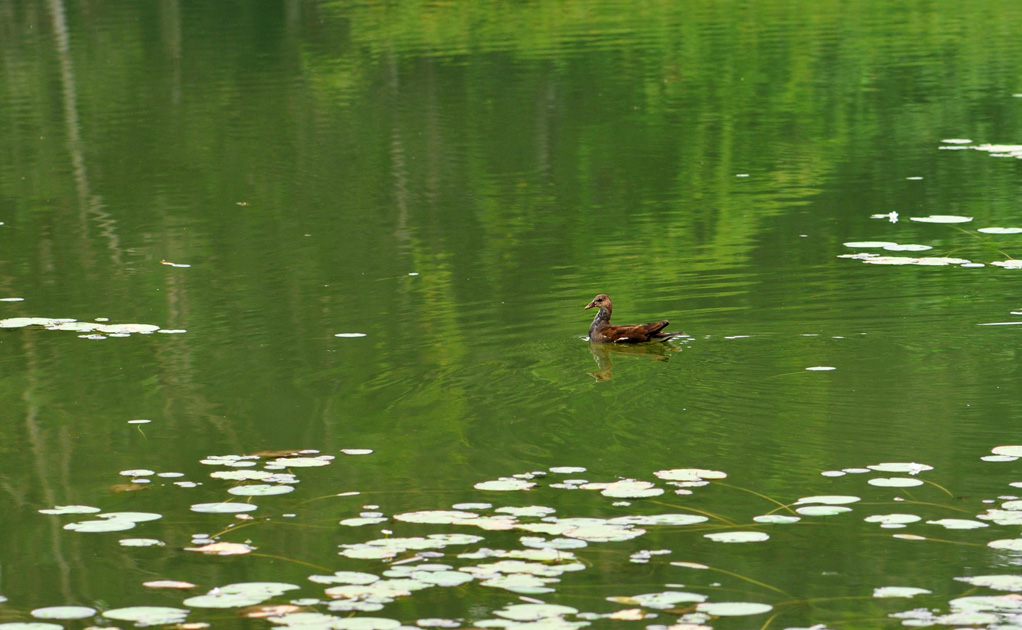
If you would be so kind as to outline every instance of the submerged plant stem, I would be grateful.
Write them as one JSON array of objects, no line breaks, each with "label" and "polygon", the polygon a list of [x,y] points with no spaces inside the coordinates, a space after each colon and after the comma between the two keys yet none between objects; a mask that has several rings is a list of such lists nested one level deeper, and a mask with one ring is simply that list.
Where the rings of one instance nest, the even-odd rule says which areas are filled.
[{"label": "submerged plant stem", "polygon": [[766,495],[750,489],[717,481],[714,483],[727,487],[747,492],[775,504],[778,508],[787,510],[793,515],[797,514],[791,507]]}]

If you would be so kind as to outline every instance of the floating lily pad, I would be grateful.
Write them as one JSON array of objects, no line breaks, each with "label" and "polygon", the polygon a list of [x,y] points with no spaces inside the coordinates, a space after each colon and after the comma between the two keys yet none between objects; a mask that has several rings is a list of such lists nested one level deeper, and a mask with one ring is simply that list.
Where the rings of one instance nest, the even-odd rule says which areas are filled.
[{"label": "floating lily pad", "polygon": [[918,479],[908,478],[874,478],[867,481],[871,485],[881,487],[893,487],[900,488],[913,487],[923,485],[923,481]]},{"label": "floating lily pad", "polygon": [[903,598],[909,598],[923,594],[931,594],[931,591],[922,588],[910,587],[887,586],[874,589],[873,597],[878,598],[892,598],[896,597]]},{"label": "floating lily pad", "polygon": [[[856,241],[854,242],[845,242],[844,246],[851,248],[885,248],[889,246],[896,246],[897,243],[885,241]],[[888,215],[882,215],[886,217]]]},{"label": "floating lily pad", "polygon": [[136,524],[134,521],[126,519],[108,518],[76,522],[64,525],[63,529],[85,533],[96,533],[122,531],[134,528]]},{"label": "floating lily pad", "polygon": [[42,622],[9,622],[7,623],[0,623],[0,630],[64,630],[62,626],[57,624]]},{"label": "floating lily pad", "polygon": [[510,477],[506,477],[495,480],[476,483],[473,488],[480,490],[495,491],[515,491],[528,490],[536,486],[536,483]]},{"label": "floating lily pad", "polygon": [[197,587],[196,585],[189,582],[174,580],[155,580],[142,583],[144,587],[158,589],[174,589],[185,590]]},{"label": "floating lily pad", "polygon": [[805,371],[833,371],[838,368],[831,366],[813,366],[811,367],[807,367]]},{"label": "floating lily pad", "polygon": [[994,261],[989,264],[997,266],[1008,269],[1022,269],[1022,260],[1016,260],[1012,260]]},{"label": "floating lily pad", "polygon": [[848,495],[819,495],[817,496],[811,496],[798,499],[795,503],[800,505],[805,504],[842,505],[854,503],[860,501],[860,497]]},{"label": "floating lily pad", "polygon": [[621,524],[651,526],[659,525],[668,526],[683,526],[702,523],[708,521],[708,517],[691,514],[657,514],[655,515],[638,515],[618,517],[607,520],[609,524],[617,525]]},{"label": "floating lily pad", "polygon": [[285,494],[294,491],[294,487],[287,485],[253,484],[229,488],[228,493],[238,496],[269,496]]},{"label": "floating lily pad", "polygon": [[551,473],[562,474],[572,474],[586,472],[587,469],[584,467],[570,466],[562,466],[558,467],[552,467],[549,469]]},{"label": "floating lily pad", "polygon": [[126,538],[119,541],[119,545],[126,547],[141,547],[164,546],[166,543],[158,539],[146,538]]},{"label": "floating lily pad", "polygon": [[954,578],[957,580],[968,583],[973,585],[991,588],[995,590],[1017,592],[1022,591],[1022,575],[987,575],[985,576],[961,577]]},{"label": "floating lily pad", "polygon": [[345,449],[341,449],[341,452],[346,455],[353,456],[366,455],[374,453],[373,449],[365,449],[347,448]]},{"label": "floating lily pad", "polygon": [[479,518],[479,515],[473,512],[464,511],[442,510],[429,510],[425,511],[412,512],[394,515],[394,519],[403,522],[436,524],[464,524]]},{"label": "floating lily pad", "polygon": [[577,614],[578,610],[574,608],[566,606],[550,604],[518,604],[508,606],[501,610],[493,611],[498,616],[517,621],[534,621],[554,617]]},{"label": "floating lily pad", "polygon": [[970,222],[974,219],[969,217],[954,215],[931,215],[924,217],[910,217],[910,221],[929,223],[952,224]]},{"label": "floating lily pad", "polygon": [[949,518],[945,519],[927,521],[927,524],[933,524],[942,526],[948,529],[974,529],[987,527],[988,525],[980,522],[964,519],[956,519]]},{"label": "floating lily pad", "polygon": [[370,584],[379,580],[378,576],[369,573],[349,571],[338,571],[331,575],[313,575],[308,578],[312,582],[324,584],[352,584],[361,585]]},{"label": "floating lily pad", "polygon": [[906,473],[913,475],[933,469],[933,467],[928,465],[912,462],[908,463],[894,462],[868,466],[869,469],[879,472]]},{"label": "floating lily pad", "polygon": [[207,544],[202,544],[196,547],[185,547],[184,551],[190,551],[212,555],[242,555],[250,553],[257,548],[244,543],[237,543],[221,541]]},{"label": "floating lily pad", "polygon": [[243,503],[222,502],[218,503],[209,503],[195,504],[190,507],[191,511],[203,513],[234,514],[250,512],[255,510],[259,507],[253,504]]},{"label": "floating lily pad", "polygon": [[1017,538],[1015,539],[1002,539],[991,541],[986,545],[992,548],[1001,550],[1018,551],[1022,551],[1022,539]]},{"label": "floating lily pad", "polygon": [[98,612],[94,608],[82,606],[53,606],[49,607],[38,608],[31,611],[32,616],[39,619],[59,619],[63,620],[80,619],[88,618],[93,616]]},{"label": "floating lily pad", "polygon": [[796,508],[796,513],[806,516],[830,516],[852,511],[849,507],[837,505],[808,505]]},{"label": "floating lily pad", "polygon": [[561,538],[547,539],[539,537],[523,536],[519,539],[523,546],[542,549],[548,549],[567,550],[588,547],[588,542],[579,539],[567,538]]},{"label": "floating lily pad", "polygon": [[1022,228],[1018,227],[988,227],[986,228],[980,228],[976,231],[983,233],[994,234],[1015,234],[1022,233]]},{"label": "floating lily pad", "polygon": [[865,518],[864,521],[872,523],[879,523],[883,525],[903,525],[920,521],[921,517],[911,514],[905,514],[893,513],[895,514],[877,515],[872,515]]},{"label": "floating lily pad", "polygon": [[751,602],[705,602],[697,605],[696,610],[715,616],[744,616],[762,614],[770,611],[774,608],[767,604]]},{"label": "floating lily pad", "polygon": [[544,506],[527,506],[519,507],[510,506],[497,508],[494,512],[510,514],[517,517],[530,517],[541,518],[547,516],[556,512],[555,508]]},{"label": "floating lily pad", "polygon": [[651,482],[628,479],[611,483],[600,492],[605,496],[617,498],[640,498],[658,496],[664,493],[663,489],[655,487]]},{"label": "floating lily pad", "polygon": [[359,333],[338,333],[334,335],[335,337],[348,338],[358,338],[365,337],[367,333]]},{"label": "floating lily pad", "polygon": [[675,469],[655,471],[654,475],[660,479],[672,481],[697,481],[711,479],[723,479],[727,477],[726,473],[718,471],[712,470],[693,468],[686,468],[682,469]]},{"label": "floating lily pad", "polygon": [[992,449],[992,453],[998,455],[1002,455],[1014,457],[1022,457],[1022,445],[1009,445],[1007,446],[997,446]]},{"label": "floating lily pad", "polygon": [[75,321],[74,320],[33,317],[19,317],[15,318],[0,319],[0,328],[18,328],[30,326],[55,326],[63,323]]},{"label": "floating lily pad", "polygon": [[797,522],[801,520],[799,516],[772,514],[765,515],[760,515],[753,518],[754,522],[776,524],[788,524]]},{"label": "floating lily pad", "polygon": [[738,531],[736,532],[728,532],[704,534],[705,537],[716,542],[731,543],[762,542],[769,539],[769,535],[763,532],[747,531]]},{"label": "floating lily pad", "polygon": [[631,596],[607,597],[608,601],[629,605],[637,605],[649,608],[666,610],[672,608],[682,603],[695,603],[704,602],[707,598],[703,595],[694,593],[677,591],[665,591],[663,592],[653,593]]},{"label": "floating lily pad", "polygon": [[120,621],[130,621],[140,626],[161,625],[180,623],[184,621],[189,612],[187,609],[153,606],[134,606],[104,611],[101,616]]},{"label": "floating lily pad", "polygon": [[83,505],[69,505],[67,506],[56,506],[53,508],[40,509],[39,513],[52,515],[67,514],[86,514],[97,513],[101,511],[101,509],[96,507]]},{"label": "floating lily pad", "polygon": [[329,465],[334,458],[325,454],[317,457],[281,457],[266,463],[270,465],[287,468],[310,467],[319,467]]}]

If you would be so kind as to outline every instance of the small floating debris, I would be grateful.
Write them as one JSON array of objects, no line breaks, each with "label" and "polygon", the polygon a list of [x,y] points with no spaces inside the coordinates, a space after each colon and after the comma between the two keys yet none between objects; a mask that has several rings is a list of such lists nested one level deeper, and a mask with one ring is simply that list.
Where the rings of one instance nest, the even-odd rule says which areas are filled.
[{"label": "small floating debris", "polygon": [[176,263],[170,261],[164,260],[160,260],[160,264],[173,267],[182,268],[188,268],[192,266],[190,264]]},{"label": "small floating debris", "polygon": [[832,371],[838,368],[831,366],[815,366],[813,367],[807,367],[805,371]]},{"label": "small floating debris", "polygon": [[941,140],[942,143],[958,145],[967,144],[971,144],[973,141],[970,139],[952,138],[950,139],[945,139]]}]

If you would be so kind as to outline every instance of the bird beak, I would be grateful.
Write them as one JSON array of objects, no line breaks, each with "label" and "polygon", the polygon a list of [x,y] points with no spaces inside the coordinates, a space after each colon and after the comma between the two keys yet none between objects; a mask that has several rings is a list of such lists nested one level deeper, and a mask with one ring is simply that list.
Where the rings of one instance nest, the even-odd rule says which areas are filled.
[{"label": "bird beak", "polygon": [[591,301],[588,305],[584,307],[584,310],[587,310],[595,307],[596,306],[595,301]]}]

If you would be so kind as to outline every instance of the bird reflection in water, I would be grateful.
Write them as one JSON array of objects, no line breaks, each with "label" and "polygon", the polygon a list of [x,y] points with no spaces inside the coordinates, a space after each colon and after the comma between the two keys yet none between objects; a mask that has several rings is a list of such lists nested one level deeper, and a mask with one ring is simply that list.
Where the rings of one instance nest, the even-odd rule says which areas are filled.
[{"label": "bird reflection in water", "polygon": [[683,349],[674,343],[651,343],[631,345],[611,344],[589,341],[588,343],[590,351],[598,367],[597,371],[588,373],[598,382],[609,381],[613,376],[613,355],[644,355],[655,361],[667,362],[671,355]]}]

